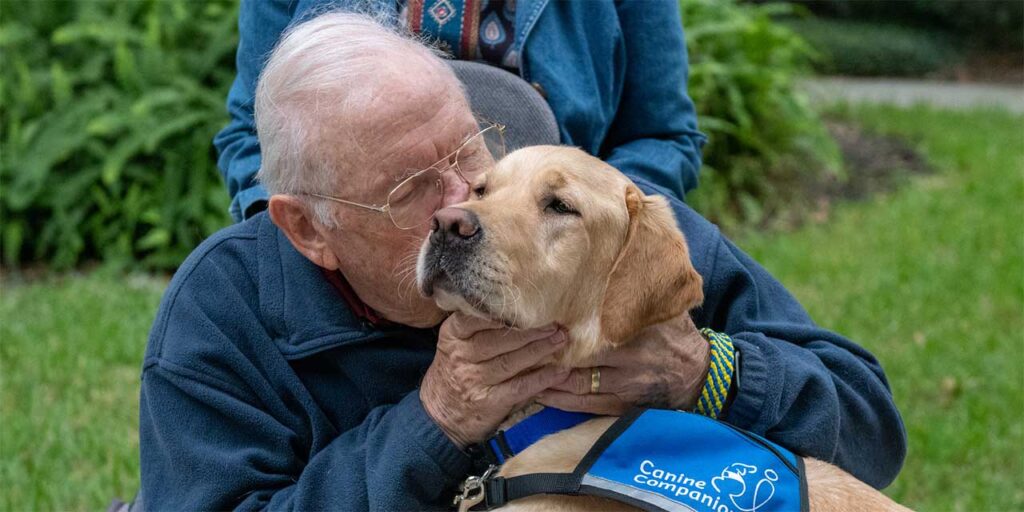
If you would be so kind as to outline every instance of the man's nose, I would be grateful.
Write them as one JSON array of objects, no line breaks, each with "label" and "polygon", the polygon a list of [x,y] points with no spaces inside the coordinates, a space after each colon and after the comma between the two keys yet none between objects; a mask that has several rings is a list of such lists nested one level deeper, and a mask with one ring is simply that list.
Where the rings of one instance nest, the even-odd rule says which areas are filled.
[{"label": "man's nose", "polygon": [[470,191],[469,186],[464,180],[453,171],[442,173],[441,179],[444,180],[443,185],[444,194],[442,198],[442,208],[463,202],[469,199],[469,195]]},{"label": "man's nose", "polygon": [[433,242],[457,242],[468,241],[475,238],[481,231],[478,218],[474,212],[460,208],[447,207],[439,210],[433,215],[433,231],[430,236]]}]

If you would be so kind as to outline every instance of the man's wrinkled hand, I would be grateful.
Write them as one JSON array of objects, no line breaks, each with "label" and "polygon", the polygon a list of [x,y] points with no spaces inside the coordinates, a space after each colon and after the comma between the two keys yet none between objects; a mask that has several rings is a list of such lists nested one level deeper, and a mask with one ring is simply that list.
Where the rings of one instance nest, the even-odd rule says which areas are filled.
[{"label": "man's wrinkled hand", "polygon": [[[688,313],[644,329],[633,340],[599,355],[585,367],[575,369],[566,381],[541,394],[537,401],[545,405],[565,410],[607,415],[621,415],[634,406],[655,408],[689,410],[695,405],[707,376],[710,357],[710,347],[693,323]],[[591,393],[593,367],[600,370],[599,393]]]},{"label": "man's wrinkled hand", "polygon": [[518,330],[460,313],[455,313],[441,324],[435,358],[427,371],[420,389],[420,398],[427,413],[456,445],[463,448],[487,438],[516,407],[526,403],[543,390],[563,383],[570,374],[569,370],[542,363],[563,346],[567,338],[564,332],[552,327],[544,329]]}]

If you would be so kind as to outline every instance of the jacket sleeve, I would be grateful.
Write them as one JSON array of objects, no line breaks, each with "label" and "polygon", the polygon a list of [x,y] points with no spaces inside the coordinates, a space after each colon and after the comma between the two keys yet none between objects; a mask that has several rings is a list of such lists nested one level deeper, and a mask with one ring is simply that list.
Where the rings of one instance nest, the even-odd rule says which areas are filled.
[{"label": "jacket sleeve", "polygon": [[623,90],[616,116],[605,138],[600,156],[610,164],[628,175],[643,178],[668,190],[679,199],[683,199],[685,192],[696,188],[701,164],[701,149],[707,138],[698,131],[695,105],[687,93],[688,61],[678,2],[674,0],[661,0],[656,2],[622,2],[617,4],[626,53],[626,66]]},{"label": "jacket sleeve", "polygon": [[764,436],[800,454],[835,464],[876,488],[883,488],[893,481],[902,466],[906,451],[906,434],[881,365],[868,351],[842,336],[816,326],[793,296],[763,268],[718,233],[712,248],[713,270],[705,283],[706,301],[697,314],[697,323],[730,335],[740,353],[739,384],[734,400],[723,419],[736,426]]},{"label": "jacket sleeve", "polygon": [[[367,413],[359,423],[342,425],[306,416],[311,399],[289,362],[278,351],[261,348],[276,343],[264,325],[251,282],[236,277],[241,271],[224,258],[217,261],[204,260],[193,268],[185,265],[169,288],[153,328],[143,369],[140,402],[141,509],[148,510],[249,510],[266,508],[296,510],[418,510],[438,507],[469,470],[470,459],[454,445],[425,412],[416,390],[406,395],[396,403],[367,407],[362,396],[337,396],[339,401],[350,400],[352,409],[366,408]],[[242,245],[238,247],[239,257],[251,257]]]},{"label": "jacket sleeve", "polygon": [[278,510],[423,510],[440,507],[459,476],[467,473],[469,463],[425,414],[416,391],[397,404],[374,408],[362,424],[339,435],[311,457],[297,450],[297,432],[277,421],[253,399],[242,396],[226,387],[171,365],[157,365],[147,370],[143,379],[140,415],[140,432],[143,455],[141,503],[144,510],[252,510],[268,508]]},{"label": "jacket sleeve", "polygon": [[229,124],[215,136],[213,143],[219,153],[218,166],[223,175],[231,197],[230,214],[237,223],[260,211],[259,203],[267,200],[268,195],[265,189],[254,180],[261,163],[260,150],[253,115],[255,88],[260,73],[273,48],[293,17],[294,2],[283,0],[242,0],[239,13],[239,41],[236,57],[236,77],[228,93],[227,107],[230,118]]}]

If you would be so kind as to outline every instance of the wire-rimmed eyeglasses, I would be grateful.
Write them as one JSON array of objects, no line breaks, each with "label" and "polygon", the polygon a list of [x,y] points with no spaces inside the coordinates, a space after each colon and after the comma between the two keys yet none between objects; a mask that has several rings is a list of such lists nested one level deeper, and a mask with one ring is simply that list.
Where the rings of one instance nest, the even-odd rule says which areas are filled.
[{"label": "wire-rimmed eyeglasses", "polygon": [[404,230],[412,229],[427,222],[440,207],[444,196],[444,181],[441,175],[452,170],[465,184],[470,185],[477,176],[503,157],[505,152],[504,133],[505,126],[498,124],[490,124],[466,140],[453,152],[433,165],[406,177],[389,192],[383,205],[368,205],[328,195],[313,193],[302,193],[298,194],[326,200],[387,214],[397,228]]}]

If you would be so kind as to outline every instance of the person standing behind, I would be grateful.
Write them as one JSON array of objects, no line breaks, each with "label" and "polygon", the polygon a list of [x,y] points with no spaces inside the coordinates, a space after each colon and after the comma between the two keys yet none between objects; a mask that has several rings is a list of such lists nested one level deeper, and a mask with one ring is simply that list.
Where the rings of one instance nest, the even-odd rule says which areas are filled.
[{"label": "person standing behind", "polygon": [[231,121],[213,140],[219,152],[219,164],[232,198],[230,212],[236,223],[266,208],[267,191],[254,179],[262,161],[253,118],[253,100],[256,82],[268,56],[288,26],[325,11],[355,9],[388,18],[431,41],[454,58],[484,62],[520,75],[545,97],[557,120],[562,144],[578,146],[631,176],[645,178],[679,199],[696,186],[705,136],[698,131],[695,107],[687,92],[688,62],[678,3],[673,0],[634,2],[595,1],[567,2],[544,0],[378,0],[368,1],[294,0],[243,0],[239,17],[240,40],[237,55],[237,75],[227,99]]}]

